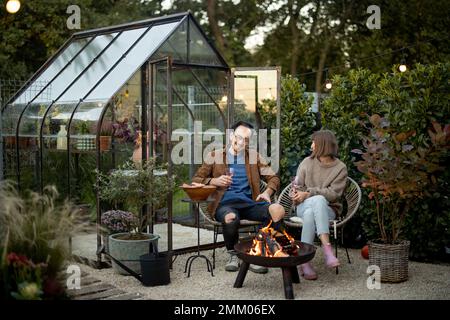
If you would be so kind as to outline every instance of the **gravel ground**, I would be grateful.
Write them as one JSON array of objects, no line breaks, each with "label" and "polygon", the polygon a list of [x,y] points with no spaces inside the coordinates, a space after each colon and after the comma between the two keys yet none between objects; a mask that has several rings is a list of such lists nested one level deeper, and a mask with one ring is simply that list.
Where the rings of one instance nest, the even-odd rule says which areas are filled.
[{"label": "gravel ground", "polygon": [[[178,256],[174,263],[171,273],[171,283],[165,286],[145,287],[133,277],[115,274],[112,269],[97,270],[83,265],[82,269],[94,277],[131,293],[140,293],[144,299],[153,299],[164,300],[173,299],[196,300],[229,300],[233,299],[268,300],[279,300],[284,298],[282,275],[280,269],[270,269],[267,274],[256,274],[249,271],[242,288],[233,288],[237,272],[227,272],[223,269],[227,259],[227,254],[223,248],[216,250],[216,267],[213,278],[207,271],[204,260],[196,259],[192,266],[191,277],[187,278],[183,271],[185,262],[190,255],[184,255]],[[313,261],[319,277],[317,281],[308,281],[301,278],[300,283],[294,285],[295,299],[305,300],[310,299],[381,299],[385,300],[402,299],[435,299],[446,300],[450,299],[450,266],[442,264],[433,264],[410,262],[409,267],[409,280],[405,282],[396,284],[381,284],[381,289],[368,290],[366,283],[368,276],[366,272],[368,265],[368,260],[364,260],[360,255],[360,250],[354,249],[349,249],[352,263],[347,263],[344,250],[340,248],[339,253],[341,264],[338,276],[333,269],[328,269],[324,266],[322,250],[319,248]],[[211,257],[212,251],[207,251],[203,254]]]}]

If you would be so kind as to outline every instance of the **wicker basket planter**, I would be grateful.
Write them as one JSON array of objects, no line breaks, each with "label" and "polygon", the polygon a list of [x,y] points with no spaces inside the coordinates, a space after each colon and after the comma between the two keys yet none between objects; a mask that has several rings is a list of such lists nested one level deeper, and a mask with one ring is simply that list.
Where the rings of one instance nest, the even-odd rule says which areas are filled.
[{"label": "wicker basket planter", "polygon": [[380,267],[381,275],[381,282],[389,282],[394,283],[406,281],[408,278],[408,262],[410,241],[405,240],[400,242],[397,244],[385,244],[378,242],[369,241],[369,265],[376,265]]}]

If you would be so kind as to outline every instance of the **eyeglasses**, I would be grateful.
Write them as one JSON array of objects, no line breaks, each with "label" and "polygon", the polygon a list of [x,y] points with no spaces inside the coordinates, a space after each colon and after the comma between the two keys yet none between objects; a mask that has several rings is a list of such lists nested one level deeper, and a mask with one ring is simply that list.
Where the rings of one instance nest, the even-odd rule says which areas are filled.
[{"label": "eyeglasses", "polygon": [[235,138],[239,141],[246,141],[244,140],[249,138],[247,137],[243,137],[239,135],[233,134]]}]

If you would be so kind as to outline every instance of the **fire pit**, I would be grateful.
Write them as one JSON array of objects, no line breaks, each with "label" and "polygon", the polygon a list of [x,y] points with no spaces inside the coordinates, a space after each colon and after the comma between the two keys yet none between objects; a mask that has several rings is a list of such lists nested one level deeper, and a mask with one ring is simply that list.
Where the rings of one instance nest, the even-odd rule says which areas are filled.
[{"label": "fire pit", "polygon": [[241,267],[234,283],[234,288],[242,288],[250,264],[253,264],[270,268],[280,268],[283,274],[284,294],[287,299],[294,299],[294,291],[292,287],[292,283],[300,283],[300,278],[297,269],[298,265],[309,261],[313,258],[316,252],[316,248],[312,245],[291,239],[286,240],[287,233],[285,236],[272,238],[268,243],[273,242],[272,246],[279,246],[272,250],[275,254],[270,253],[270,246],[265,244],[262,247],[268,248],[266,252],[259,252],[255,254],[255,247],[257,247],[257,239],[262,237],[260,232],[257,237],[253,240],[242,242],[235,245],[234,248],[237,252],[238,257],[242,260]]}]

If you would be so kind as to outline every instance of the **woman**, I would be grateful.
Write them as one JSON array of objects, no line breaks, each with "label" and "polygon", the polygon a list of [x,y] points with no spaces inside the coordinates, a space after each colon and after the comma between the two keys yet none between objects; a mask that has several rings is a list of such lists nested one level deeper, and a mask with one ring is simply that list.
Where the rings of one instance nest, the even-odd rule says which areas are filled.
[{"label": "woman", "polygon": [[[337,158],[337,153],[338,149],[335,135],[329,130],[316,131],[312,136],[312,155],[304,159],[300,164],[298,168],[296,177],[298,188],[291,196],[294,203],[297,207],[297,215],[303,219],[303,225],[301,241],[307,243],[312,244],[316,233],[321,241],[325,257],[325,262],[328,267],[333,268],[339,266],[339,261],[334,255],[329,239],[329,220],[333,220],[341,212],[342,208],[340,200],[347,183],[347,170],[346,165]],[[303,275],[305,279],[312,280],[317,279],[317,275],[310,262],[300,265],[300,271]]]}]

